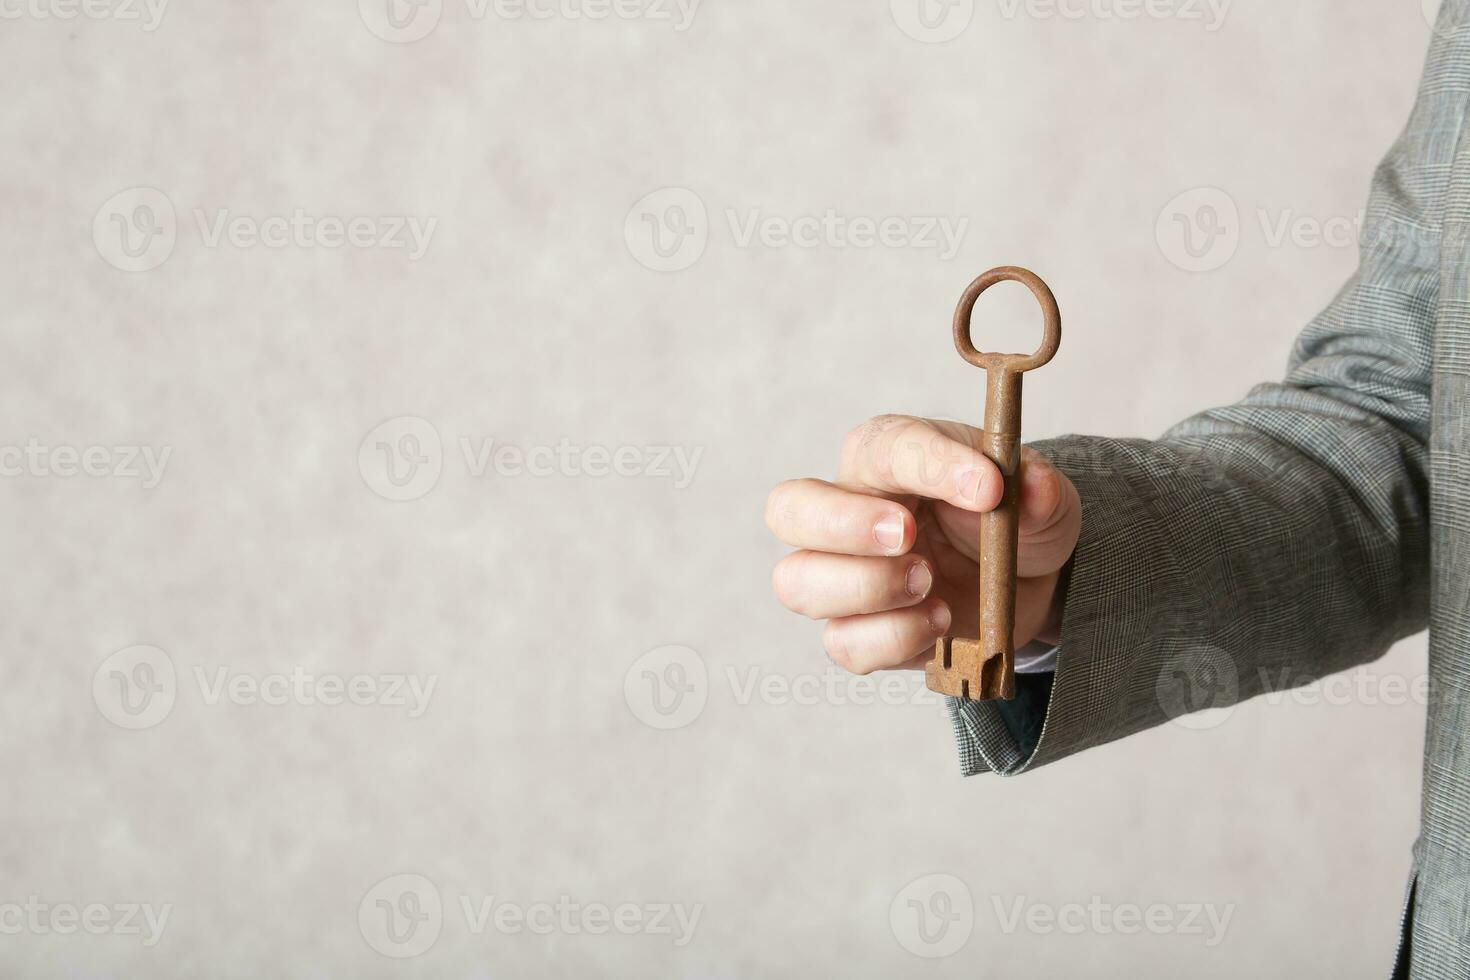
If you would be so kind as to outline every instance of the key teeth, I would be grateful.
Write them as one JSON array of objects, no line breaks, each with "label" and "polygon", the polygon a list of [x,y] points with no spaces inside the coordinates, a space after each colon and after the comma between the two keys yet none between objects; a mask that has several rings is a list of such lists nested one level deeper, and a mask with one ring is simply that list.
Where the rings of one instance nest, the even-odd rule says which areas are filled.
[{"label": "key teeth", "polygon": [[995,652],[981,665],[982,683],[982,690],[985,691],[988,699],[1010,699],[1014,697],[1014,672],[1005,670],[1006,662],[1003,652]]},{"label": "key teeth", "polygon": [[939,693],[968,700],[985,700],[1008,699],[1014,697],[1014,673],[1006,670],[1007,659],[1003,651],[990,652],[982,657],[979,642],[973,639],[947,636],[936,641],[935,655],[926,668],[927,687]]}]

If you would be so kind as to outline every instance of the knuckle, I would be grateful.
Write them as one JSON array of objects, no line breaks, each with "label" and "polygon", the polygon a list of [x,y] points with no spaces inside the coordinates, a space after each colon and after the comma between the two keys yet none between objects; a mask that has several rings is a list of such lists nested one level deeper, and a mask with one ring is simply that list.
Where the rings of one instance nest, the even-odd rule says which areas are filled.
[{"label": "knuckle", "polygon": [[933,451],[932,442],[936,434],[923,419],[904,419],[902,424],[894,426],[894,438],[888,452],[889,466],[900,466],[900,464],[911,464],[917,458],[922,458],[926,451]]},{"label": "knuckle", "polygon": [[978,455],[927,420],[914,417],[895,440],[890,463],[897,479],[926,495],[944,496],[955,468],[974,464]]},{"label": "knuckle", "polygon": [[1038,455],[1028,461],[1028,472],[1023,482],[1023,494],[1028,498],[1025,504],[1026,509],[1043,529],[1051,527],[1066,517],[1072,501],[1070,483],[1064,475]]},{"label": "knuckle", "polygon": [[773,488],[767,498],[764,511],[765,523],[772,532],[779,534],[781,529],[791,516],[790,495],[791,481],[786,481]]},{"label": "knuckle", "polygon": [[915,439],[937,435],[937,431],[933,429],[926,419],[912,416],[894,416],[895,438],[900,439]]},{"label": "knuckle", "polygon": [[779,601],[788,609],[799,614],[806,615],[808,607],[806,591],[803,587],[801,567],[804,563],[804,556],[799,552],[779,561],[772,572],[772,587]]},{"label": "knuckle", "polygon": [[1038,510],[1048,515],[1054,514],[1062,499],[1061,487],[1057,472],[1045,466],[1038,468],[1037,476],[1033,483],[1033,490],[1037,497]]},{"label": "knuckle", "polygon": [[888,431],[904,423],[908,417],[894,414],[884,414],[873,417],[850,430],[844,440],[843,449],[844,458],[849,460],[857,458],[866,452]]},{"label": "knuckle", "polygon": [[834,622],[829,622],[823,633],[823,645],[827,654],[834,664],[843,669],[851,671],[851,652],[842,634],[842,630]]},{"label": "knuckle", "polygon": [[866,611],[875,612],[887,607],[894,598],[903,591],[894,584],[891,575],[864,570],[857,576],[852,586],[858,608]]}]

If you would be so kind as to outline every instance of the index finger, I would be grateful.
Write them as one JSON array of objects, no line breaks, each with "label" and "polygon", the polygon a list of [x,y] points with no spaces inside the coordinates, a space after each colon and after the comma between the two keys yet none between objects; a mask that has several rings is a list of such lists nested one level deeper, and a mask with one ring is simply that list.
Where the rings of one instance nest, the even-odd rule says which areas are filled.
[{"label": "index finger", "polygon": [[968,511],[981,512],[991,510],[1000,502],[1004,483],[998,469],[972,442],[980,433],[963,425],[904,416],[882,415],[852,430],[844,444],[837,482],[859,484],[887,494],[913,495],[942,500]]}]

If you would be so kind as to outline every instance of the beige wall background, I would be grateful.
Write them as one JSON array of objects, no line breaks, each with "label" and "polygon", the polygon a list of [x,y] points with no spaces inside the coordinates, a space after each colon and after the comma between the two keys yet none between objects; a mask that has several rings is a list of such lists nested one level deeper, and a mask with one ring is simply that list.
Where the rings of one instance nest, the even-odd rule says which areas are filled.
[{"label": "beige wall background", "polygon": [[[1417,816],[1423,710],[1410,685],[1424,670],[1422,637],[1326,692],[1254,702],[1088,753],[1017,780],[960,779],[948,723],[917,677],[851,682],[827,662],[816,626],[785,613],[769,594],[769,568],[781,553],[760,520],[768,487],[792,475],[830,475],[843,432],[881,411],[979,418],[980,379],[952,350],[947,319],[969,278],[998,263],[1030,265],[1054,285],[1068,328],[1059,358],[1027,383],[1026,436],[1079,432],[1145,436],[1280,374],[1292,338],[1354,268],[1353,229],[1373,167],[1407,117],[1431,27],[1420,3],[1068,0],[849,3],[445,0],[234,4],[171,0],[0,0],[5,77],[0,400],[3,530],[0,973],[38,977],[1379,977],[1387,974]],[[1037,318],[1020,288],[980,303],[986,336],[1029,344]]]}]

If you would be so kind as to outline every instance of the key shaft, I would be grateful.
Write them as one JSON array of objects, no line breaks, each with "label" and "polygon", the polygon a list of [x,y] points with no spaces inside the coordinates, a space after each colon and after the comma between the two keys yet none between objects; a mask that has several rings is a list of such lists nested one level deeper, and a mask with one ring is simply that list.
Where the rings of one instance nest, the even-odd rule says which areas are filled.
[{"label": "key shaft", "polygon": [[[1002,500],[994,509],[981,515],[979,526],[978,637],[949,636],[940,638],[925,674],[929,688],[945,695],[972,700],[1008,699],[1014,697],[1014,644],[1019,508],[1019,479],[1022,389],[1022,374],[1050,361],[1060,344],[1060,314],[1050,289],[1034,273],[1015,267],[1001,267],[976,278],[962,298],[953,321],[956,347],[966,360],[986,370],[985,408],[980,450],[995,464],[1003,479]],[[970,318],[977,296],[996,282],[1015,280],[1027,285],[1042,307],[1044,324],[1042,344],[1033,355],[979,353],[970,339]]]}]

